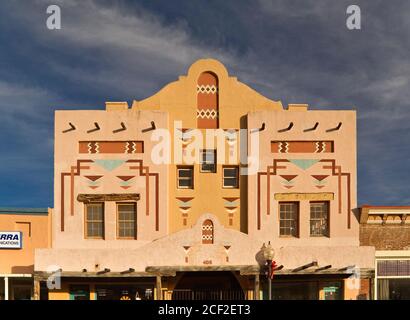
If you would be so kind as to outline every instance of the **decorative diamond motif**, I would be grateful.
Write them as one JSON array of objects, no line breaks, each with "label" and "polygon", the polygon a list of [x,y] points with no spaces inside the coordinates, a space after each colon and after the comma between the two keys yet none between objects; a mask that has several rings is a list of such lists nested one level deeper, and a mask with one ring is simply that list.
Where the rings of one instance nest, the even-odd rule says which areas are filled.
[{"label": "decorative diamond motif", "polygon": [[218,111],[215,109],[198,109],[197,112],[197,118],[204,119],[214,119],[218,118]]},{"label": "decorative diamond motif", "polygon": [[217,92],[217,87],[214,85],[197,85],[197,93],[208,94],[216,94]]}]

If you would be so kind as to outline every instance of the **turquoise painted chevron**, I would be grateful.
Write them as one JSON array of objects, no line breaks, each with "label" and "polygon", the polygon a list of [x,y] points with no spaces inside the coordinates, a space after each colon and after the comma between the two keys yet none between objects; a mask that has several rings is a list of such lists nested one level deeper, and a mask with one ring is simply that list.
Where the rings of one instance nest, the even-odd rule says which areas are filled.
[{"label": "turquoise painted chevron", "polygon": [[318,186],[323,185],[327,185],[327,181],[325,180],[321,180],[323,181],[316,180],[315,184],[316,182],[316,185],[320,185]]},{"label": "turquoise painted chevron", "polygon": [[181,207],[192,207],[192,202],[190,201],[184,202],[180,200],[178,202],[178,206]]},{"label": "turquoise painted chevron", "polygon": [[129,186],[133,185],[133,179],[126,181],[120,181],[120,185],[123,186]]},{"label": "turquoise painted chevron", "polygon": [[321,160],[319,159],[288,159],[288,161],[295,165],[303,170],[306,170]]},{"label": "turquoise painted chevron", "polygon": [[230,201],[225,200],[224,206],[229,207],[238,206],[238,200]]},{"label": "turquoise painted chevron", "polygon": [[105,159],[96,159],[98,160],[94,160],[94,162],[102,167],[106,170],[108,171],[112,171],[120,166],[125,163],[126,160],[112,159],[109,160]]}]

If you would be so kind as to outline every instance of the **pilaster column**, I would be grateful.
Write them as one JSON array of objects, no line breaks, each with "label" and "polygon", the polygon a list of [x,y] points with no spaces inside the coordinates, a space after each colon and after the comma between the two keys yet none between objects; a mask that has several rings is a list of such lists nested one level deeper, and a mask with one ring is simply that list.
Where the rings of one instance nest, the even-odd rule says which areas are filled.
[{"label": "pilaster column", "polygon": [[9,278],[6,276],[5,275],[4,282],[4,288],[5,296],[5,300],[9,300]]},{"label": "pilaster column", "polygon": [[259,300],[260,298],[260,275],[258,274],[255,275],[254,292],[255,290],[254,295],[254,300]]},{"label": "pilaster column", "polygon": [[157,300],[161,300],[163,299],[162,294],[162,280],[160,275],[157,275],[156,278],[156,284],[157,296]]}]

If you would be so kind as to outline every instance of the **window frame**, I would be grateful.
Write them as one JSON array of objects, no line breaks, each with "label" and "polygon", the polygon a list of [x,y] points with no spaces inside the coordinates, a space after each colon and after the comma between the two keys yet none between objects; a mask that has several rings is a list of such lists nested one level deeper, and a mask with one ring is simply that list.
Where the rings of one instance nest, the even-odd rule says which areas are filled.
[{"label": "window frame", "polygon": [[[216,173],[217,171],[217,150],[215,149],[201,149],[200,152],[200,159],[199,163],[200,167],[200,172],[203,173]],[[214,157],[214,162],[212,163],[203,162],[203,154],[208,152],[212,152]],[[213,164],[214,168],[213,167],[213,171],[203,170],[202,166],[205,164],[209,164],[207,165]]]},{"label": "window frame", "polygon": [[[279,237],[282,238],[299,238],[300,236],[300,202],[298,201],[281,201],[279,202],[278,203],[279,225]],[[281,229],[282,229],[280,224],[282,220],[290,220],[292,219],[281,219],[281,205],[283,205],[284,204],[294,204],[296,207],[296,230],[295,235],[290,234],[286,234],[282,235],[281,233]]]},{"label": "window frame", "polygon": [[[91,203],[86,203],[84,206],[84,239],[104,240],[105,240],[105,202],[89,202]],[[91,206],[95,206],[97,205],[101,205],[102,209],[102,236],[88,236],[88,222],[89,224],[88,215],[88,207]]]},{"label": "window frame", "polygon": [[[137,230],[137,203],[135,202],[116,202],[116,239],[119,240],[137,240],[137,235],[138,237]],[[133,205],[134,207],[134,235],[133,237],[129,237],[121,236],[119,234],[120,229],[119,224],[120,222],[119,217],[119,212],[120,214],[119,207],[122,205]]]},{"label": "window frame", "polygon": [[[239,171],[239,166],[235,165],[228,165],[222,167],[222,187],[225,189],[238,189],[239,187],[240,182],[239,180],[240,176]],[[225,169],[236,169],[236,185],[234,186],[229,186],[225,185]],[[233,177],[229,177],[226,179],[233,179]]]},{"label": "window frame", "polygon": [[[194,166],[177,166],[176,170],[177,172],[176,179],[177,189],[194,189]],[[190,179],[185,177],[180,178],[179,174],[179,170],[191,170],[192,174]],[[189,180],[187,179],[191,180],[191,185],[189,186],[180,186],[179,181],[182,180]]]},{"label": "window frame", "polygon": [[[323,238],[330,238],[330,202],[328,201],[310,201],[309,204],[309,236],[311,237],[318,238],[316,237]],[[327,218],[326,216],[327,224],[327,230],[326,234],[312,234],[311,224],[312,220],[312,213],[311,209],[312,207],[311,205],[314,204],[326,204],[327,210]],[[316,220],[320,220],[318,219],[313,219]]]}]

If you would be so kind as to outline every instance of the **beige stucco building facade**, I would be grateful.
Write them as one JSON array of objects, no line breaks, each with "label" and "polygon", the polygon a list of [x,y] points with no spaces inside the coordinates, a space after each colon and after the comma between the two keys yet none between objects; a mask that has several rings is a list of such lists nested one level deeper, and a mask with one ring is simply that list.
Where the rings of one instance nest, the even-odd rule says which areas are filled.
[{"label": "beige stucco building facade", "polygon": [[237,298],[258,299],[267,298],[264,260],[261,248],[264,243],[271,243],[275,251],[274,261],[273,298],[326,299],[349,299],[370,298],[369,282],[374,266],[374,247],[359,245],[359,224],[356,199],[356,112],[352,110],[309,110],[308,105],[298,104],[284,106],[261,95],[231,75],[219,61],[205,58],[194,63],[187,72],[152,96],[141,101],[128,102],[107,102],[104,110],[55,111],[55,204],[52,227],[52,248],[36,249],[34,270],[37,283],[52,283],[48,299],[171,299],[216,298]]}]

